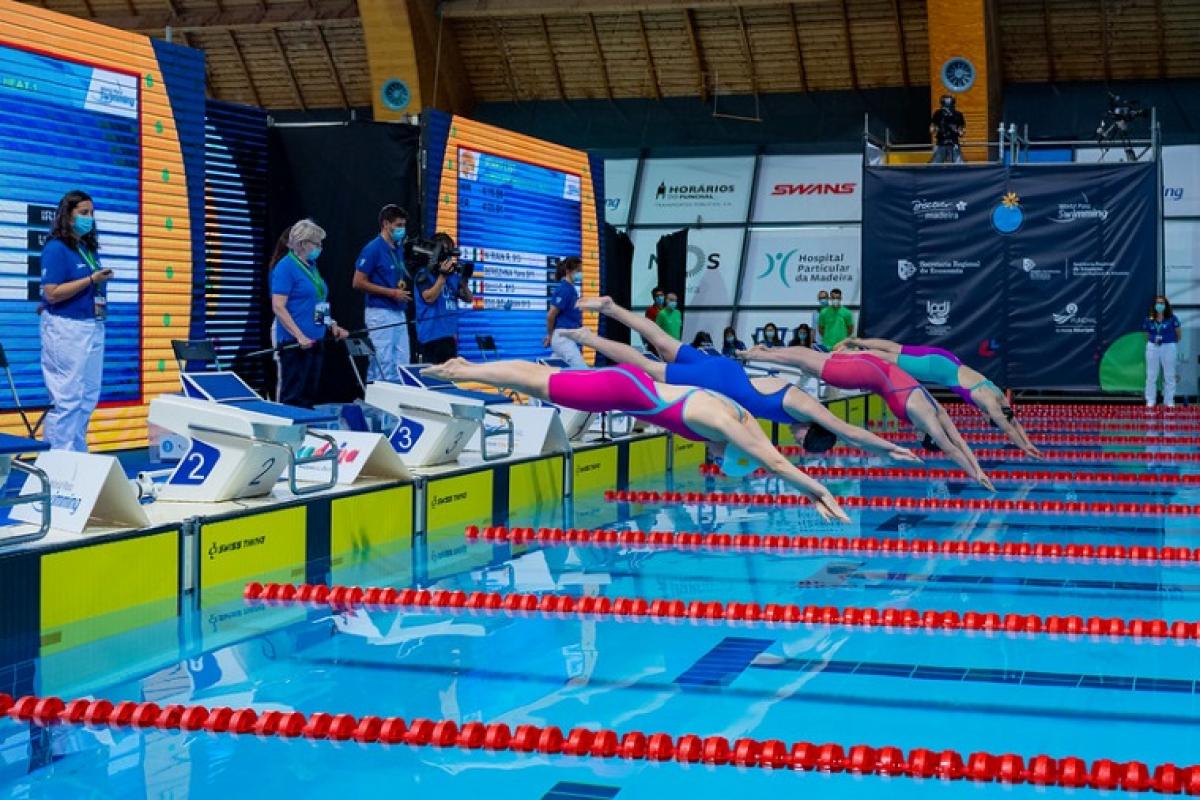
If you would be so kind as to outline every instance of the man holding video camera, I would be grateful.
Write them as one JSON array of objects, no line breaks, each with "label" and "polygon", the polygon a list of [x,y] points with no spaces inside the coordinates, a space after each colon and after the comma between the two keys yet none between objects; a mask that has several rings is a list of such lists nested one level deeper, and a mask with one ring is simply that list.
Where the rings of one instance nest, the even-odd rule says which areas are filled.
[{"label": "man holding video camera", "polygon": [[459,251],[452,237],[445,233],[437,233],[432,241],[432,247],[426,252],[419,244],[414,248],[416,252],[427,256],[427,264],[417,272],[415,279],[416,292],[417,330],[423,363],[439,364],[457,356],[458,301],[471,302],[473,297],[468,285],[469,274],[465,276],[458,262]]},{"label": "man holding video camera", "polygon": [[935,136],[936,146],[929,163],[960,163],[964,161],[960,147],[960,139],[965,130],[965,121],[963,115],[955,107],[954,96],[943,94],[939,108],[932,115],[930,125],[930,133]]}]

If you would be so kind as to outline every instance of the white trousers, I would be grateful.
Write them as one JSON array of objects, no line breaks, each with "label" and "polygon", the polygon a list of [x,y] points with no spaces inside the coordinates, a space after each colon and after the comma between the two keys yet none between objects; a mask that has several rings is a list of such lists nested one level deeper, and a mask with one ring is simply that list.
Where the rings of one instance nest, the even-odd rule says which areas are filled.
[{"label": "white trousers", "polygon": [[1148,341],[1145,352],[1146,368],[1145,399],[1148,406],[1154,406],[1156,398],[1156,384],[1161,370],[1163,381],[1163,394],[1164,404],[1168,407],[1173,407],[1175,403],[1177,343],[1154,344]]},{"label": "white trousers", "polygon": [[556,357],[561,359],[572,369],[584,369],[588,368],[578,344],[562,334],[561,330],[555,330],[551,339],[551,350]]},{"label": "white trousers", "polygon": [[45,439],[54,450],[87,451],[86,435],[90,418],[98,402],[102,384],[105,325],[93,319],[77,320],[44,312],[40,315],[41,361],[43,376],[53,407],[45,416]]},{"label": "white trousers", "polygon": [[399,367],[411,363],[410,346],[407,326],[403,312],[392,309],[373,307],[366,307],[364,317],[367,328],[375,328],[388,325],[393,326],[370,331],[369,335],[376,352],[376,358],[369,364],[368,377],[370,381],[380,380],[392,382],[400,382]]}]

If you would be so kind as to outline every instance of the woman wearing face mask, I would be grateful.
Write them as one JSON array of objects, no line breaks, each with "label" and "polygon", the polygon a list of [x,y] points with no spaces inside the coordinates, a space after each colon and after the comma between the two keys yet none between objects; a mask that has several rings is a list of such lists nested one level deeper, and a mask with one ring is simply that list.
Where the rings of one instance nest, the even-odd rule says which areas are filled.
[{"label": "woman wearing face mask", "polygon": [[730,326],[725,328],[723,341],[722,354],[727,357],[734,357],[738,351],[746,349],[743,341],[737,338],[736,332],[734,328]]},{"label": "woman wearing face mask", "polygon": [[557,285],[551,298],[546,321],[546,334],[543,340],[543,347],[550,347],[554,355],[563,361],[572,369],[586,369],[587,365],[576,342],[563,335],[565,331],[583,328],[582,313],[577,306],[579,293],[575,286],[575,280],[582,270],[582,262],[579,257],[571,256],[559,260],[556,270]]},{"label": "woman wearing face mask", "polygon": [[1146,378],[1144,394],[1147,407],[1152,409],[1155,405],[1158,377],[1161,370],[1163,381],[1163,400],[1166,407],[1173,408],[1175,404],[1177,344],[1179,340],[1181,325],[1166,296],[1160,295],[1155,298],[1142,328],[1147,333],[1146,359]]},{"label": "woman wearing face mask", "polygon": [[796,328],[791,339],[787,346],[796,347],[813,347],[812,330],[808,324],[799,324]]},{"label": "woman wearing face mask", "polygon": [[773,323],[769,323],[763,327],[762,340],[762,344],[767,347],[783,347],[784,343],[779,334],[777,327]]},{"label": "woman wearing face mask", "polygon": [[316,400],[324,352],[319,346],[328,328],[338,340],[346,338],[347,332],[335,323],[330,313],[327,286],[317,268],[317,261],[321,253],[325,232],[311,220],[304,219],[291,226],[288,238],[288,252],[272,268],[270,279],[272,308],[277,320],[272,331],[279,373],[278,400],[282,403],[311,409]]},{"label": "woman wearing face mask", "polygon": [[52,230],[41,254],[41,288],[42,304],[40,308],[41,366],[52,406],[45,418],[45,438],[53,449],[87,452],[86,436],[88,424],[99,399],[102,380],[107,303],[106,284],[113,276],[113,270],[102,268],[99,259],[93,199],[81,190],[67,193],[60,201],[55,214]]}]

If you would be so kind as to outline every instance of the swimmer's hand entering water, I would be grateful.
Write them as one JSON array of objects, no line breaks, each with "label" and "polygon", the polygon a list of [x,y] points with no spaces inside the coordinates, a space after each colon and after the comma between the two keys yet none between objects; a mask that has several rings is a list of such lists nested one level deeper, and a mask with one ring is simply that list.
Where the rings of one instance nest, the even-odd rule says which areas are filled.
[{"label": "swimmer's hand entering water", "polygon": [[908,448],[897,446],[886,453],[894,461],[905,463],[912,463],[923,464],[924,462],[918,455]]}]

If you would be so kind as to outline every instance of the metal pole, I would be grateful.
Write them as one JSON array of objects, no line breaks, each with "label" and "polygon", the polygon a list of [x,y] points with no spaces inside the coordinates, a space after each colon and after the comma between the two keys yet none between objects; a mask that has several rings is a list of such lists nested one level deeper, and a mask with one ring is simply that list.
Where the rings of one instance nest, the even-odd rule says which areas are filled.
[{"label": "metal pole", "polygon": [[756,193],[763,162],[762,146],[756,151],[748,205],[743,230],[743,239],[738,267],[737,280],[735,286],[730,325],[736,329],[736,324],[740,311],[740,302],[742,294],[742,287],[746,271],[746,258],[748,253],[751,233],[750,226],[753,217]]},{"label": "metal pole", "polygon": [[1157,293],[1162,294],[1166,292],[1165,279],[1165,254],[1164,185],[1161,132],[1157,115],[1156,106],[1151,108],[1151,117],[1153,149],[1156,166],[1157,203],[1158,225],[1157,257],[1158,265],[1158,284]]}]

